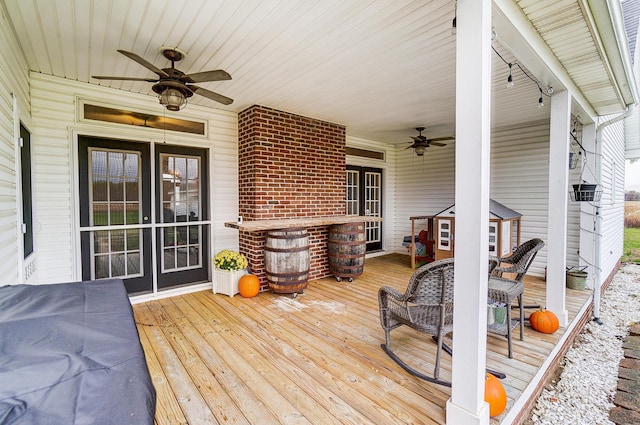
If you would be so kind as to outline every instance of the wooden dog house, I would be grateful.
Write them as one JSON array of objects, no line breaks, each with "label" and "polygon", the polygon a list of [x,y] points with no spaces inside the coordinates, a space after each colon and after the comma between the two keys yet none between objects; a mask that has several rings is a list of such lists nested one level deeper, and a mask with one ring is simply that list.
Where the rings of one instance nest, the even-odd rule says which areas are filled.
[{"label": "wooden dog house", "polygon": [[[490,211],[489,234],[489,255],[493,256],[502,257],[509,255],[520,244],[521,230],[520,220],[523,215],[490,198],[489,213]],[[455,244],[455,222],[454,218],[455,214],[455,205],[452,205],[434,216],[435,238],[435,259],[438,260],[453,257]]]}]

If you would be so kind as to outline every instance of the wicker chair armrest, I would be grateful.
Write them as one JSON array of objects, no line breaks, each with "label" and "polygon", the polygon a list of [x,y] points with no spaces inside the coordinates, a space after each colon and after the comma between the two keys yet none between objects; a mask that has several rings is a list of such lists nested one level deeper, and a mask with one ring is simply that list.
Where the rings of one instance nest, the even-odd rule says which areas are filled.
[{"label": "wicker chair armrest", "polygon": [[496,274],[509,273],[518,273],[525,272],[522,267],[518,267],[518,266],[519,265],[515,264],[507,267],[498,265],[493,270]]},{"label": "wicker chair armrest", "polygon": [[406,298],[405,294],[401,293],[396,289],[388,286],[384,286],[379,289],[379,296],[385,295],[385,298],[389,301],[399,305],[403,305],[406,304]]},{"label": "wicker chair armrest", "polygon": [[488,269],[490,275],[494,270],[495,270],[499,263],[499,258],[494,256],[489,256],[489,262]]}]

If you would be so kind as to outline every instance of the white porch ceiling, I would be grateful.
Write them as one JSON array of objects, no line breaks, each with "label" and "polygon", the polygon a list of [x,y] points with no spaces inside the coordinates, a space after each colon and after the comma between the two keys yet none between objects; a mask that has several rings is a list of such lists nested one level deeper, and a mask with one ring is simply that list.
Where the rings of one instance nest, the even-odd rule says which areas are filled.
[{"label": "white porch ceiling", "polygon": [[[169,63],[158,51],[159,46],[173,46],[187,52],[187,57],[175,66],[187,73],[223,68],[233,76],[231,81],[198,84],[234,99],[233,105],[224,106],[195,94],[190,103],[238,112],[252,105],[257,104],[345,125],[349,135],[390,143],[407,143],[416,126],[427,126],[426,135],[432,137],[453,136],[455,109],[455,36],[450,33],[454,12],[454,0],[369,0],[247,0],[243,1],[199,0],[0,0],[4,5],[31,71],[155,96],[151,83],[95,80],[90,75],[115,75],[154,78],[155,74],[115,51],[121,49],[136,53],[160,68],[168,67]],[[549,108],[537,108],[538,88],[514,67],[515,88],[506,90],[507,66],[494,54],[493,122],[495,126],[505,126],[524,121],[535,121],[548,118]],[[592,77],[609,82],[606,69],[594,69]],[[494,45],[508,61],[514,61],[513,56],[495,41]],[[554,4],[556,0],[537,0],[535,4]],[[602,101],[599,93],[593,96],[594,103]],[[587,31],[575,43],[590,36]],[[188,115],[188,107],[179,114]]]}]

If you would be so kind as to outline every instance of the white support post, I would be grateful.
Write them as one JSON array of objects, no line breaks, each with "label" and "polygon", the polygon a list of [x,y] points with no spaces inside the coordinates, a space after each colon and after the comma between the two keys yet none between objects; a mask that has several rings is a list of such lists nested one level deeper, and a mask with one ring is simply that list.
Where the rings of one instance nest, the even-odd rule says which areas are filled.
[{"label": "white support post", "polygon": [[[588,273],[587,282],[587,286],[592,289],[595,287],[595,267],[597,259],[595,254],[596,240],[596,222],[599,218],[596,216],[597,208],[592,202],[580,202],[580,224],[579,267],[586,267],[585,271]],[[591,170],[596,170],[596,161],[597,157],[594,153],[596,152],[596,125],[592,123],[582,127],[581,138],[580,142],[587,152],[582,151],[579,159],[587,161],[584,165],[580,163],[577,165],[586,167]]]},{"label": "white support post", "polygon": [[446,408],[446,424],[484,425],[489,424],[488,404],[484,400],[487,319],[486,310],[488,278],[489,170],[490,165],[491,21],[492,0],[457,0],[456,84],[455,225],[456,233],[455,252],[454,313],[452,375],[452,392]]},{"label": "white support post", "polygon": [[546,308],[557,315],[560,325],[564,327],[568,324],[568,312],[566,308],[566,290],[565,285],[566,277],[567,232],[568,192],[569,188],[568,169],[570,145],[569,140],[571,113],[571,99],[568,91],[562,91],[554,94],[551,100],[550,125],[549,174],[549,187],[548,218]]}]

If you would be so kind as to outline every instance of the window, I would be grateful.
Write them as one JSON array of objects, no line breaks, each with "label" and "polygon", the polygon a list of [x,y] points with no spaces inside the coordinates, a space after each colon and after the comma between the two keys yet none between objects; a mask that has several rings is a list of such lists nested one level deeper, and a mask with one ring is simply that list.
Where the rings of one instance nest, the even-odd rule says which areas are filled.
[{"label": "window", "polygon": [[21,160],[21,178],[22,200],[22,221],[23,243],[23,251],[25,259],[32,254],[34,249],[33,232],[32,197],[31,162],[31,149],[30,134],[25,127],[21,123],[20,128]]}]

